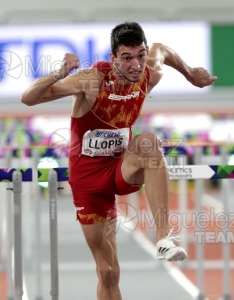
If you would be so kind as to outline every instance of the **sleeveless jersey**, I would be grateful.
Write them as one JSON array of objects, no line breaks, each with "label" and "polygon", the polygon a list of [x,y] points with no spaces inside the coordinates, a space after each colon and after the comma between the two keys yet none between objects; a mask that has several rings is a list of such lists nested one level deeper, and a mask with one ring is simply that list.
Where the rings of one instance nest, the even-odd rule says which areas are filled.
[{"label": "sleeveless jersey", "polygon": [[76,156],[81,154],[82,144],[82,140],[85,133],[97,129],[110,129],[131,128],[138,118],[143,104],[146,97],[149,78],[149,70],[147,66],[140,81],[129,86],[124,86],[120,84],[113,73],[110,62],[99,62],[93,65],[93,67],[98,69],[103,78],[100,85],[96,100],[93,106],[84,116],[76,118],[71,116],[71,133],[70,156]]}]

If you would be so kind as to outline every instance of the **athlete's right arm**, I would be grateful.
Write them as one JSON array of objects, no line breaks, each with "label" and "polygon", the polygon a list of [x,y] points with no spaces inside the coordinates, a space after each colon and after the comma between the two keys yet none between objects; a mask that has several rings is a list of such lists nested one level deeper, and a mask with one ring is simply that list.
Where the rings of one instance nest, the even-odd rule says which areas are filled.
[{"label": "athlete's right arm", "polygon": [[79,75],[73,74],[72,76],[68,76],[69,72],[74,69],[79,67],[79,59],[77,55],[67,53],[65,55],[60,69],[50,74],[37,79],[34,81],[32,83],[26,91],[22,94],[21,98],[21,102],[25,104],[30,106],[50,101],[61,98],[67,96],[82,93],[82,86],[79,82]]}]

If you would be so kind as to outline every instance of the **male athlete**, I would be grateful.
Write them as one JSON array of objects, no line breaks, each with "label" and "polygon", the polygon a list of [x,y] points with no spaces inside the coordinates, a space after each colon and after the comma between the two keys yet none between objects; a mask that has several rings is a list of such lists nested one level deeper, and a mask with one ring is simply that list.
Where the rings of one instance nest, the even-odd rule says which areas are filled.
[{"label": "male athlete", "polygon": [[[116,235],[114,218],[116,218],[115,195],[128,194],[138,190],[144,184],[152,214],[155,218],[156,229],[156,247],[158,255],[169,261],[183,260],[187,257],[184,249],[175,245],[168,234],[168,172],[159,139],[156,134],[141,134],[132,138],[132,127],[139,116],[144,101],[152,89],[158,84],[163,74],[162,68],[165,63],[184,75],[186,79],[194,85],[201,88],[213,84],[217,78],[212,76],[204,68],[191,68],[171,49],[163,44],[155,43],[149,49],[144,32],[139,24],[126,22],[115,27],[111,34],[111,47],[110,62],[97,62],[91,68],[69,75],[70,71],[79,67],[79,58],[72,54],[65,54],[60,70],[35,80],[22,96],[21,101],[28,105],[34,105],[54,100],[66,96],[73,95],[74,99],[71,115],[71,138],[69,158],[70,175],[69,180],[77,213],[77,218],[81,224],[84,235],[96,262],[98,280],[97,299],[102,300],[120,300],[119,279],[120,274],[116,246]],[[106,234],[111,226],[113,230],[111,234]]]}]

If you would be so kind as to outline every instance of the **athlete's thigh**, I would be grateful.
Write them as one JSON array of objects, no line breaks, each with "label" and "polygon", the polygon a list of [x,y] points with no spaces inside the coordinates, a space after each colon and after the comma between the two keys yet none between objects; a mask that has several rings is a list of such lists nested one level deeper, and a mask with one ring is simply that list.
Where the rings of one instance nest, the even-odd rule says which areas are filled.
[{"label": "athlete's thigh", "polygon": [[128,183],[135,184],[144,184],[144,172],[145,168],[147,168],[151,165],[153,166],[157,162],[157,158],[161,149],[161,144],[156,134],[150,133],[143,133],[145,134],[140,134],[133,138],[129,144],[125,152],[121,169],[123,177]]},{"label": "athlete's thigh", "polygon": [[117,253],[116,252],[116,219],[111,220],[94,224],[90,224],[86,225],[82,224],[81,225],[85,238],[90,249],[95,259],[97,259],[101,256],[107,259],[108,260],[112,260],[112,255]]},{"label": "athlete's thigh", "polygon": [[138,149],[139,145],[139,141],[138,137],[135,137],[129,144],[124,154],[124,155],[121,168],[122,175],[125,181],[131,184],[143,184],[144,182],[144,170],[143,166],[144,162],[144,158],[140,155]]}]

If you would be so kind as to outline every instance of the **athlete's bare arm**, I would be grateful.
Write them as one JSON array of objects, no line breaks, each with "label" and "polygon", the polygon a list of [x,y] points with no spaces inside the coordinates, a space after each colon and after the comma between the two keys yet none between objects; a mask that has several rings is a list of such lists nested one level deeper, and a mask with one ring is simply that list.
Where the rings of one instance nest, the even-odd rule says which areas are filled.
[{"label": "athlete's bare arm", "polygon": [[91,68],[79,71],[69,76],[70,71],[79,67],[79,60],[77,55],[67,53],[64,57],[63,62],[60,69],[46,76],[36,79],[23,94],[20,100],[25,104],[30,106],[58,99],[64,97],[72,95],[75,97],[73,97],[72,116],[75,117],[79,117],[87,113],[92,106],[96,98],[98,92],[101,79],[101,76],[97,69]]},{"label": "athlete's bare arm", "polygon": [[147,63],[150,68],[150,88],[152,89],[160,80],[162,76],[163,72],[163,63],[175,69],[179,72],[184,75],[186,79],[194,85],[201,88],[212,84],[216,81],[217,77],[215,76],[211,76],[208,71],[201,67],[193,68],[189,67],[186,63],[174,50],[163,44],[159,43],[154,43],[149,50],[148,59]]},{"label": "athlete's bare arm", "polygon": [[83,70],[78,73],[70,76],[75,76],[77,81],[79,82],[80,90],[83,92],[76,93],[74,94],[73,101],[72,111],[71,115],[74,117],[80,117],[84,115],[91,109],[94,104],[96,99],[99,92],[100,85],[103,78],[99,71],[98,72],[97,68],[90,67],[90,68]]},{"label": "athlete's bare arm", "polygon": [[67,96],[82,93],[82,85],[79,84],[79,80],[77,80],[77,76],[68,76],[69,72],[75,68],[79,68],[79,60],[77,56],[73,54],[65,54],[62,65],[60,69],[48,75],[42,77],[32,82],[28,89],[24,92],[20,100],[25,104],[30,106],[50,101],[61,98]]}]

